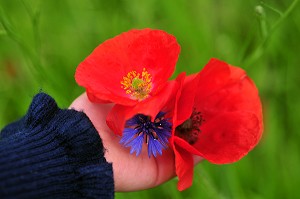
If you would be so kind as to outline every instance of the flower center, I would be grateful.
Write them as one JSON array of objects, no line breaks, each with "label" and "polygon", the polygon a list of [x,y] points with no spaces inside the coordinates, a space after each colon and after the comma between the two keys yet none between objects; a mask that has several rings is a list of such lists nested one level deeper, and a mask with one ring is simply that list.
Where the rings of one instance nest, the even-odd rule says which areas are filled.
[{"label": "flower center", "polygon": [[192,145],[195,144],[198,139],[199,135],[200,131],[201,133],[200,127],[203,121],[205,121],[203,118],[202,114],[194,109],[189,119],[188,119],[178,126],[176,127],[175,131],[175,135],[185,140],[190,144]]},{"label": "flower center", "polygon": [[139,100],[141,100],[146,99],[151,91],[152,87],[152,78],[145,68],[143,68],[143,70],[141,74],[136,71],[132,71],[127,74],[127,75],[123,77],[122,81],[120,82],[122,86],[121,87],[125,90],[126,94],[130,94],[132,98]]},{"label": "flower center", "polygon": [[142,114],[137,114],[132,118],[126,121],[126,123],[120,143],[127,147],[131,147],[130,153],[136,152],[136,155],[139,155],[141,153],[143,142],[147,143],[148,149],[148,156],[151,157],[151,155],[156,157],[157,153],[162,154],[163,149],[167,148],[168,144],[168,140],[171,135],[172,125],[169,121],[170,120],[165,118],[165,112],[159,112],[156,117],[154,121],[152,122],[150,117]]},{"label": "flower center", "polygon": [[171,124],[164,118],[165,113],[161,112],[156,116],[156,117],[154,122],[152,122],[150,117],[145,115],[141,114],[136,115],[135,117],[137,117],[137,121],[135,125],[131,126],[126,126],[128,127],[137,130],[136,136],[137,135],[138,136],[142,135],[145,139],[145,143],[147,144],[149,143],[149,139],[158,140],[159,140],[158,133],[158,129],[164,129],[164,127],[166,131],[170,132],[171,128]]}]

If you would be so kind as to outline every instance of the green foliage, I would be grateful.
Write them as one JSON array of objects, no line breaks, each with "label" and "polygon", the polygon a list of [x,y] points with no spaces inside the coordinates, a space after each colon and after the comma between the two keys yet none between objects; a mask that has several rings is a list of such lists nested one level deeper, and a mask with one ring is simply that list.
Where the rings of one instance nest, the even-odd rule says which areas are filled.
[{"label": "green foliage", "polygon": [[116,198],[168,198],[172,199],[189,198],[252,198],[257,199],[270,198],[295,198],[299,196],[300,172],[298,168],[300,164],[300,139],[299,122],[300,104],[299,87],[300,83],[299,54],[300,16],[298,0],[260,2],[260,0],[242,1],[237,0],[225,1],[214,0],[210,1],[198,0],[147,0],[143,1],[133,0],[17,0],[0,0],[0,128],[24,115],[33,95],[40,90],[44,90],[55,98],[61,107],[66,107],[85,90],[76,85],[74,75],[76,67],[96,46],[105,40],[130,29],[148,27],[162,29],[176,36],[181,46],[181,54],[177,65],[176,74],[183,71],[190,73],[198,72],[211,57],[216,57],[234,65],[244,68],[256,83],[263,101],[265,128],[263,138],[258,146],[239,162],[228,165],[213,165],[205,161],[196,167],[194,177],[194,185],[188,190],[179,193],[176,188],[176,178],[157,188],[138,192],[126,193],[116,193]]}]

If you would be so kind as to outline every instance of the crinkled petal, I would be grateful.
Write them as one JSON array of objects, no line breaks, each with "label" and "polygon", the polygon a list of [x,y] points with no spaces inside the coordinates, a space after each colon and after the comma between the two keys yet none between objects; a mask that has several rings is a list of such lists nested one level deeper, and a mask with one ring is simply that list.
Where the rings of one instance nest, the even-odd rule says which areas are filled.
[{"label": "crinkled petal", "polygon": [[213,163],[220,164],[231,163],[237,161],[246,155],[257,143],[259,139],[258,133],[260,130],[259,120],[257,116],[250,112],[240,112],[237,111],[233,112],[229,112],[221,114],[207,121],[202,125],[198,140],[193,146],[201,153],[204,158]]},{"label": "crinkled petal", "polygon": [[208,62],[202,70],[198,73],[196,77],[193,77],[194,81],[194,87],[196,90],[197,96],[202,99],[206,99],[206,97],[221,89],[227,84],[230,79],[230,69],[228,64],[217,59],[212,58],[209,62]]},{"label": "crinkled petal", "polygon": [[[214,116],[218,112],[245,111],[249,111],[255,113],[262,122],[262,111],[261,102],[259,97],[257,88],[253,82],[246,74],[242,69],[235,67],[229,65],[224,62],[214,59],[208,63],[201,73],[201,76],[199,76],[199,88],[201,88],[197,94],[195,101],[195,105],[197,109],[205,113],[207,119]],[[206,90],[207,84],[210,89]],[[219,82],[217,83],[210,83],[212,82]],[[223,71],[222,73],[219,71]]]}]

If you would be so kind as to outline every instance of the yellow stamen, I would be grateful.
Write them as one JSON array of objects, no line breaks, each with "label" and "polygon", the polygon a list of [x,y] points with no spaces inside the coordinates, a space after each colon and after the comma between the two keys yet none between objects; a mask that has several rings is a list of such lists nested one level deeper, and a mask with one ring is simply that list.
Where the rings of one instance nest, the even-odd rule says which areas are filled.
[{"label": "yellow stamen", "polygon": [[127,74],[127,75],[123,77],[122,81],[120,82],[122,86],[121,87],[125,90],[126,94],[130,94],[133,98],[138,100],[142,100],[148,97],[150,92],[151,92],[152,86],[152,78],[145,68],[143,68],[142,74],[135,72],[137,71],[132,71]]}]

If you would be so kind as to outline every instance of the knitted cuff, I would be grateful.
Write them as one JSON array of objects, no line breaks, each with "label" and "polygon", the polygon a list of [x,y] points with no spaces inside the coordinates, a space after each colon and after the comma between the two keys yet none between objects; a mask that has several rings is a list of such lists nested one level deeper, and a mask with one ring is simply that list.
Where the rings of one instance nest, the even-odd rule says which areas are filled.
[{"label": "knitted cuff", "polygon": [[7,126],[1,133],[2,137],[0,141],[0,194],[1,198],[114,198],[114,189],[112,169],[112,165],[106,162],[101,138],[89,119],[84,113],[73,110],[60,110],[54,100],[43,92],[34,97],[27,114],[19,121]]}]

